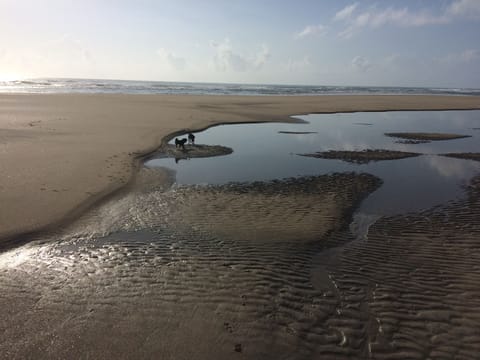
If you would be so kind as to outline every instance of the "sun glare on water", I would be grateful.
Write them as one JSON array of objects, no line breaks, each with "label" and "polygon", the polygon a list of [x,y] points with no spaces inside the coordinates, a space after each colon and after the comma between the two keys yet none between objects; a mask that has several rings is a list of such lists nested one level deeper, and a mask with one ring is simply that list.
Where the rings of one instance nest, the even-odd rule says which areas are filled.
[{"label": "sun glare on water", "polygon": [[6,82],[20,80],[22,77],[16,74],[12,73],[1,73],[0,71],[0,82]]}]

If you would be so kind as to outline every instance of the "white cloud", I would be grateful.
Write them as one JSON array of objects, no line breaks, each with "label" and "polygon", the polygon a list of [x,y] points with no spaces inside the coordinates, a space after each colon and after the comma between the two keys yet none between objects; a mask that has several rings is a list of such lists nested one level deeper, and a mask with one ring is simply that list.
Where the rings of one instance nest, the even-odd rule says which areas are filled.
[{"label": "white cloud", "polygon": [[436,16],[426,12],[412,13],[406,8],[400,10],[390,9],[377,13],[370,14],[370,26],[374,27],[378,27],[389,24],[398,26],[411,27],[439,24],[444,24],[449,21],[444,15]]},{"label": "white cloud", "polygon": [[358,3],[354,3],[352,4],[347,6],[335,14],[334,20],[339,21],[339,20],[342,21],[349,20],[352,16],[353,12],[354,12],[358,5]]},{"label": "white cloud", "polygon": [[269,49],[266,45],[262,45],[260,51],[256,54],[255,59],[253,63],[255,69],[260,69],[267,62],[271,55]]},{"label": "white cloud", "polygon": [[[388,25],[402,27],[415,27],[444,24],[451,22],[451,18],[448,11],[438,14],[433,14],[425,10],[416,12],[412,12],[407,7],[396,9],[391,7],[384,9],[380,9],[373,7],[362,11],[358,11],[358,3],[354,3],[344,8],[335,14],[333,20],[345,23],[347,27],[338,34],[340,37],[349,38],[357,31],[363,28],[377,28]],[[469,0],[459,0],[462,1],[471,1]]]},{"label": "white cloud", "polygon": [[312,65],[310,58],[307,56],[302,57],[304,58],[293,60],[294,59],[289,59],[285,67],[289,72],[293,72],[302,71],[308,68]]},{"label": "white cloud", "polygon": [[217,71],[229,71],[240,72],[253,71],[261,69],[270,57],[270,51],[266,45],[262,45],[259,51],[253,54],[247,55],[241,54],[235,51],[229,39],[226,39],[222,42],[211,41],[209,45],[215,49],[215,53],[213,57],[213,62],[214,66]]},{"label": "white cloud", "polygon": [[362,72],[366,72],[370,70],[372,66],[371,62],[369,61],[365,58],[361,56],[357,56],[352,59],[351,63],[354,68]]},{"label": "white cloud", "polygon": [[470,49],[466,50],[460,54],[461,59],[466,62],[471,62],[476,61],[480,59],[480,51],[475,49]]},{"label": "white cloud", "polygon": [[304,38],[310,36],[321,36],[325,35],[327,29],[324,25],[318,24],[320,25],[310,25],[306,26],[303,30],[295,34],[295,38],[299,39]]},{"label": "white cloud", "polygon": [[388,25],[402,27],[419,27],[423,26],[447,24],[452,22],[459,18],[467,18],[480,19],[480,0],[456,0],[436,14],[426,10],[417,11],[413,12],[406,7],[402,8],[395,8],[389,7],[385,9],[380,9],[377,7],[370,7],[364,10],[359,10],[359,2],[348,5],[336,13],[333,20],[342,22],[346,25],[345,29],[339,32],[339,36],[345,38],[351,38],[355,32],[363,28],[377,28]]},{"label": "white cloud", "polygon": [[180,71],[185,69],[186,65],[186,60],[183,58],[178,56],[174,53],[164,48],[161,48],[156,51],[157,54],[162,60],[165,63],[176,70]]},{"label": "white cloud", "polygon": [[338,33],[339,38],[348,39],[352,38],[356,30],[354,26],[349,26],[342,31]]},{"label": "white cloud", "polygon": [[216,69],[220,71],[226,71],[230,69],[240,72],[246,71],[247,67],[247,61],[241,56],[233,52],[232,47],[229,40],[227,39],[221,43],[211,41],[211,46],[214,47],[216,52],[213,58],[213,61]]},{"label": "white cloud", "polygon": [[474,18],[480,18],[480,0],[457,0],[452,3],[447,9],[447,14],[452,14],[450,15],[458,16]]},{"label": "white cloud", "polygon": [[396,54],[391,54],[387,56],[383,59],[383,60],[386,66],[390,68],[392,67],[407,66],[414,66],[418,65],[415,59],[404,55]]},{"label": "white cloud", "polygon": [[459,53],[452,53],[445,56],[437,60],[441,63],[452,64],[466,64],[475,62],[480,60],[480,51],[476,49],[468,49],[464,51]]}]

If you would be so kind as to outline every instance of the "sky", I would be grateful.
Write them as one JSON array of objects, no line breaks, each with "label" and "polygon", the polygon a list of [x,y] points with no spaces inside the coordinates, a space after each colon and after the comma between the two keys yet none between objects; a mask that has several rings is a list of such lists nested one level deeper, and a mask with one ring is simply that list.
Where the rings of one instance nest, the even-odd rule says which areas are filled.
[{"label": "sky", "polygon": [[312,0],[83,0],[0,0],[0,80],[51,77],[269,84],[297,84],[316,85],[465,87],[480,88],[480,0],[380,0],[374,1]]}]

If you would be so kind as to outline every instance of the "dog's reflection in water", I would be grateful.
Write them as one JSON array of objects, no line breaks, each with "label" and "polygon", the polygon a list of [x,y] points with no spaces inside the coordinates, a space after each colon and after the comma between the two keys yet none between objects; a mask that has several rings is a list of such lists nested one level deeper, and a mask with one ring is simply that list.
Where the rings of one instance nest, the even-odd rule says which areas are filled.
[{"label": "dog's reflection in water", "polygon": [[175,162],[175,163],[179,164],[177,163],[181,160],[189,160],[190,158],[186,156],[184,157],[176,157],[174,158]]}]

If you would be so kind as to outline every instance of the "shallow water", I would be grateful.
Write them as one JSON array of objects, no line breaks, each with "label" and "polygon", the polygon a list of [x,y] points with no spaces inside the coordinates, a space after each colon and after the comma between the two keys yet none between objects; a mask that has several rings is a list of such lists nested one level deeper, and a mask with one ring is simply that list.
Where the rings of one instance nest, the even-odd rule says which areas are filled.
[{"label": "shallow water", "polygon": [[[430,208],[458,198],[462,193],[461,187],[480,171],[480,163],[470,160],[452,159],[437,155],[442,153],[457,152],[479,152],[480,115],[477,111],[389,112],[306,115],[298,118],[309,123],[299,124],[267,123],[218,126],[197,134],[196,141],[203,144],[221,144],[233,148],[233,154],[222,157],[184,160],[175,163],[173,159],[152,159],[145,164],[150,167],[165,167],[176,171],[176,184],[222,184],[234,181],[261,181],[291,177],[316,175],[350,171],[370,173],[382,179],[385,183],[361,205],[360,213],[379,216],[398,214]],[[388,149],[425,154],[419,157],[397,160],[375,162],[359,165],[336,160],[302,157],[297,154],[311,153],[330,150],[360,150],[365,149]],[[472,136],[464,139],[437,141],[419,144],[398,143],[398,139],[383,136],[389,132],[426,132],[455,133]],[[295,132],[313,132],[309,134],[285,134],[280,131]]]}]

